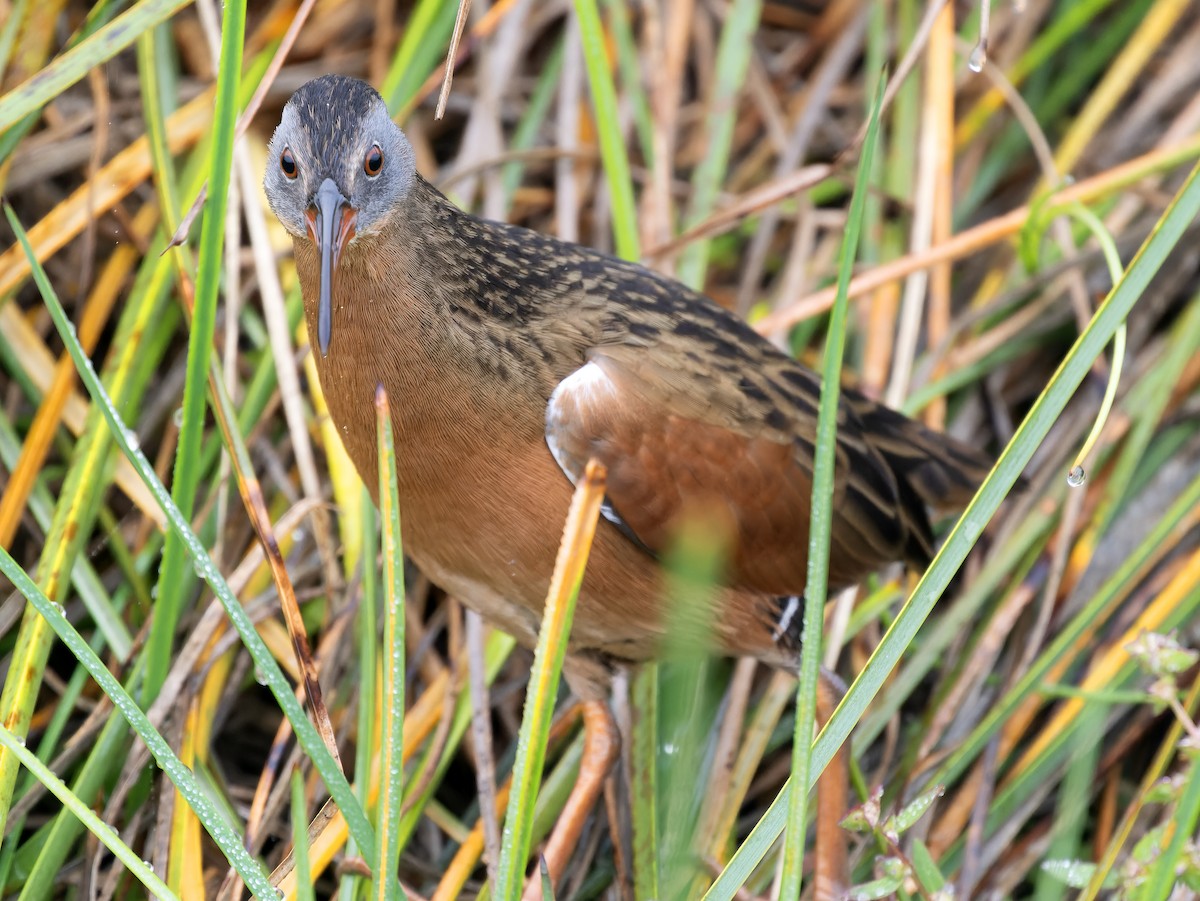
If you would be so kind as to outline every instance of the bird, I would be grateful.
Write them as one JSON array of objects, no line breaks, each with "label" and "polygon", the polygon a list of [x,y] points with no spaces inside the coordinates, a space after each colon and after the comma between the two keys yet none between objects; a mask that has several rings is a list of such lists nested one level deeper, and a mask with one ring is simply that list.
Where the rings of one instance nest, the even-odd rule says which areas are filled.
[{"label": "bird", "polygon": [[[534,647],[572,489],[593,459],[608,471],[604,501],[574,617],[563,676],[584,705],[586,766],[544,854],[553,880],[560,877],[619,745],[607,698],[613,669],[658,658],[669,627],[707,635],[717,654],[748,656],[795,673],[800,652],[820,378],[711,299],[648,267],[514,225],[479,218],[457,207],[418,173],[412,146],[373,87],[351,76],[325,75],[305,83],[290,97],[269,143],[264,185],[269,204],[291,237],[321,389],[345,448],[372,494],[378,491],[374,392],[382,384],[391,402],[404,550],[426,577],[526,646]],[[989,466],[980,451],[929,429],[847,387],[838,400],[829,585],[850,586],[892,561],[923,568],[934,554],[931,514],[965,507]],[[663,558],[687,517],[704,514],[729,537],[728,559],[710,603],[665,615]],[[818,783],[816,898],[836,898],[846,884],[846,853],[836,833],[848,799],[843,754]],[[841,693],[835,675],[822,674],[817,719],[826,720]]]}]

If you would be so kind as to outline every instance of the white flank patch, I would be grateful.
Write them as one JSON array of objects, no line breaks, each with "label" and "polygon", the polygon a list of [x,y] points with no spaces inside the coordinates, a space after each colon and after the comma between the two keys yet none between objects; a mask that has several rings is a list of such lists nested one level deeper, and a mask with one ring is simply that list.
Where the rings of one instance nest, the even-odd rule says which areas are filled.
[{"label": "white flank patch", "polygon": [[581,408],[614,400],[614,385],[601,366],[594,362],[589,362],[563,380],[553,392],[547,406],[546,415],[546,440],[553,457],[574,485],[579,474],[571,471],[560,448],[554,438],[554,434],[560,429],[565,431],[576,426],[569,419],[573,412]]},{"label": "white flank patch", "polygon": [[773,634],[773,641],[778,642],[786,633],[800,607],[801,596],[796,595],[788,597],[786,606],[779,620],[778,625]]}]

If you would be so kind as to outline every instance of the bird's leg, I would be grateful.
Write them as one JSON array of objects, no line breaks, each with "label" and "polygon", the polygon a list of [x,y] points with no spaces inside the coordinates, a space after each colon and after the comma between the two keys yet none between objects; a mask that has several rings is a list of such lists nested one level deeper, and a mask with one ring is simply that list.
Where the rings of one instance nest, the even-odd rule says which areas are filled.
[{"label": "bird's leg", "polygon": [[[844,898],[849,882],[847,835],[840,825],[848,807],[849,773],[849,747],[847,742],[840,747],[819,778],[817,784],[816,842],[813,882],[815,901],[839,901]],[[837,676],[822,668],[818,685],[816,703],[816,715],[818,727],[823,727],[830,719],[845,690]]]},{"label": "bird's leg", "polygon": [[[596,801],[602,792],[605,782],[619,753],[620,743],[619,731],[607,703],[596,699],[582,702],[584,745],[578,777],[543,852],[552,882],[556,886],[579,841],[583,826]],[[533,877],[528,881],[522,901],[541,901],[541,879],[535,866]]]}]

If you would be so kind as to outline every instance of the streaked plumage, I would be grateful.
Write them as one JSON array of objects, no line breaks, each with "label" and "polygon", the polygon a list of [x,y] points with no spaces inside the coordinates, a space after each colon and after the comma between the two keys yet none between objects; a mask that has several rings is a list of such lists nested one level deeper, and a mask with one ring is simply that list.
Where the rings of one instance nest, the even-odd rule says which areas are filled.
[{"label": "streaked plumage", "polygon": [[[719,648],[785,665],[794,659],[799,618],[777,631],[783,599],[804,591],[818,378],[706,297],[643,267],[518,227],[478,219],[458,209],[411,169],[411,157],[387,162],[404,166],[403,187],[382,219],[363,224],[343,250],[334,286],[331,347],[316,362],[333,417],[368,487],[376,485],[371,396],[381,381],[394,399],[406,549],[430,576],[528,643],[533,641],[572,484],[590,456],[607,466],[609,526],[601,526],[576,616],[573,649],[580,658],[638,660],[654,655],[663,627],[656,556],[666,549],[685,509],[713,514],[735,539],[728,579],[713,611],[696,611],[697,631],[713,628]],[[933,550],[927,508],[964,504],[984,471],[979,454],[853,392],[844,392],[839,418],[831,581],[846,586],[893,559],[924,565]],[[350,172],[374,138],[363,133],[362,119],[378,98],[361,82],[329,76],[306,84],[289,104],[308,139],[291,138],[287,117],[271,146],[286,142],[313,180],[331,176],[353,203],[354,184],[328,160],[350,160]],[[311,333],[316,334],[319,253],[306,233],[294,242]]]}]

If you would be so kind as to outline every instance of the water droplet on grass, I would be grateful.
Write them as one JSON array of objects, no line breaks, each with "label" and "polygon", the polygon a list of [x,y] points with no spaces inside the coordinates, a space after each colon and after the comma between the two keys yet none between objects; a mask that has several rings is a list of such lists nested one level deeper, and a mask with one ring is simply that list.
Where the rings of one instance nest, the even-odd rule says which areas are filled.
[{"label": "water droplet on grass", "polygon": [[982,41],[973,48],[968,60],[968,66],[971,71],[978,73],[982,71],[987,61],[987,51],[986,46]]}]

